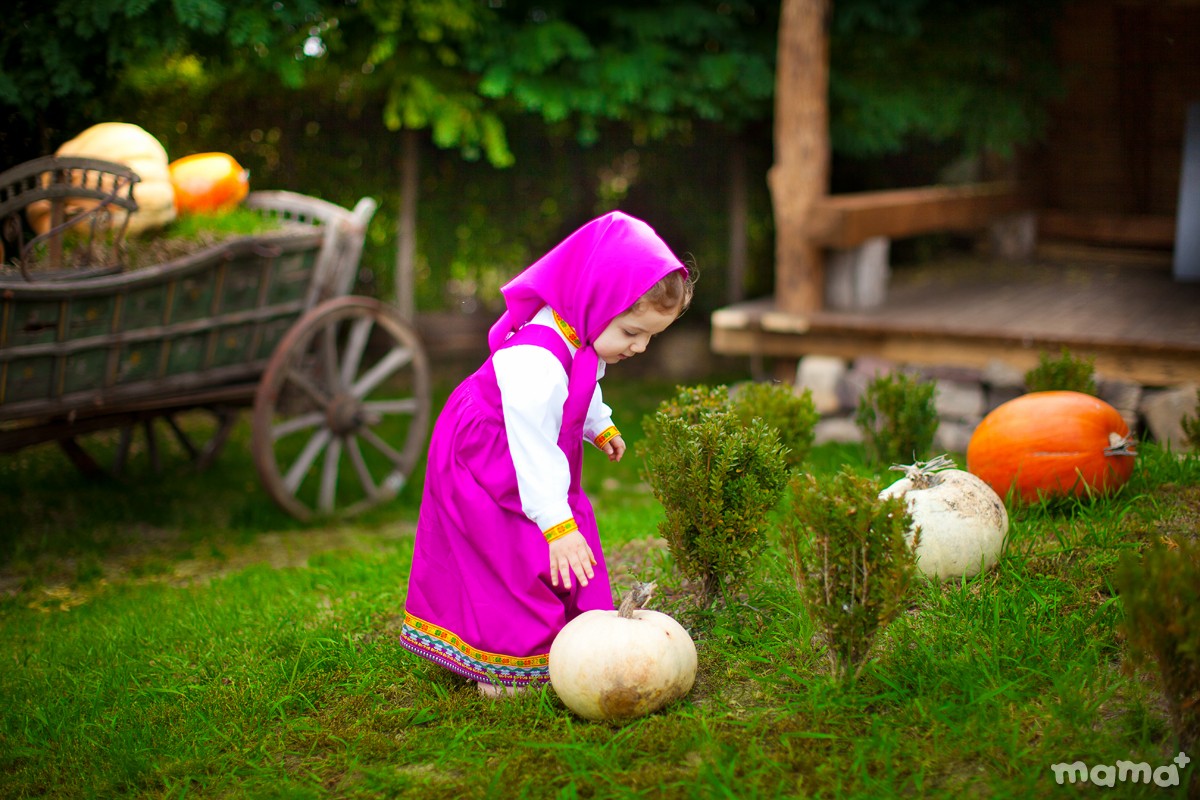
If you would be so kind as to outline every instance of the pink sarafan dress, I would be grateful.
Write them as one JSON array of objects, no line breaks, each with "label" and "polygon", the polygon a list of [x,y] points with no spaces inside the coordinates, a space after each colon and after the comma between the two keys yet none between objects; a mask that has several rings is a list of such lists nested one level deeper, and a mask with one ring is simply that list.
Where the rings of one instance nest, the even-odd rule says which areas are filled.
[{"label": "pink sarafan dress", "polygon": [[[575,522],[597,558],[594,578],[583,588],[573,578],[571,590],[551,586],[547,542],[542,529],[524,514],[492,357],[453,391],[440,415],[432,435],[400,641],[409,650],[472,680],[515,685],[548,680],[548,652],[555,635],[567,622],[585,610],[614,607],[593,509],[580,485],[584,422],[596,385],[599,361],[592,344],[602,331],[668,272],[686,269],[647,223],[614,211],[586,224],[502,288],[507,309],[488,334],[491,353],[519,344],[548,348],[569,376],[558,441],[571,474],[566,498]],[[574,353],[550,327],[525,324],[547,304],[578,334],[582,346]]]}]

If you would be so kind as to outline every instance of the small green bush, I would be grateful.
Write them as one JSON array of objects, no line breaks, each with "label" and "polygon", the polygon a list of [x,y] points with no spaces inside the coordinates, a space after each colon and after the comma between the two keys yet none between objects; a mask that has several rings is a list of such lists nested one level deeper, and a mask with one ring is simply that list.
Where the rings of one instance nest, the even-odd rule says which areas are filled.
[{"label": "small green bush", "polygon": [[777,504],[790,474],[777,431],[759,417],[745,425],[733,411],[726,387],[680,389],[678,396],[661,404],[657,413],[642,420],[646,436],[637,446],[639,454],[645,459],[647,478],[656,498],[664,505],[665,518],[658,527],[683,575],[700,582],[700,602],[708,608],[718,595],[740,587],[767,542],[763,524],[767,512]]},{"label": "small green bush", "polygon": [[1118,563],[1114,578],[1125,612],[1122,626],[1133,664],[1156,668],[1170,712],[1180,749],[1194,754],[1200,746],[1200,543],[1191,538],[1177,541],[1158,542],[1145,551],[1140,558],[1129,553]]},{"label": "small green bush", "polygon": [[811,390],[805,389],[801,395],[796,395],[790,385],[783,383],[754,382],[744,385],[734,401],[735,412],[744,425],[748,425],[755,417],[761,418],[779,432],[781,442],[787,450],[786,456],[789,467],[795,469],[801,465],[812,448],[815,428],[819,416],[812,399]]},{"label": "small green bush", "polygon": [[1040,353],[1038,365],[1024,374],[1025,388],[1030,392],[1058,390],[1068,390],[1093,395],[1097,395],[1097,388],[1094,377],[1094,358],[1077,358],[1071,354],[1068,348],[1063,347],[1059,356],[1055,358],[1044,352]]},{"label": "small green bush", "polygon": [[931,452],[939,421],[934,399],[937,383],[930,381],[923,381],[917,376],[898,372],[876,377],[868,383],[856,411],[855,423],[863,434],[867,458],[876,465],[906,464],[927,459]]},{"label": "small green bush", "polygon": [[[728,387],[723,385],[713,386],[700,385],[691,387],[678,387],[675,397],[665,400],[659,406],[656,412],[693,424],[700,422],[708,413],[732,410],[732,406]],[[647,423],[643,421],[644,429]]]},{"label": "small green bush", "polygon": [[797,584],[810,615],[823,632],[833,673],[839,681],[854,681],[864,666],[877,635],[899,612],[916,573],[915,546],[906,545],[905,536],[912,521],[903,497],[880,499],[874,482],[845,470],[823,483],[811,475],[796,475],[791,484],[791,512],[781,519],[782,537],[792,556]]}]

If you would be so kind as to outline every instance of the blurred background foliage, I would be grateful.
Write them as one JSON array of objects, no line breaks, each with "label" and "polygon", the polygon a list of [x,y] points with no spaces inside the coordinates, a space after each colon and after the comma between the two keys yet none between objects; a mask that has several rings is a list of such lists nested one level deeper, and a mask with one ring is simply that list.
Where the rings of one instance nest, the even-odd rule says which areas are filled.
[{"label": "blurred background foliage", "polygon": [[[114,120],[137,123],[161,139],[172,159],[202,151],[228,151],[250,170],[252,189],[290,189],[349,206],[366,194],[380,201],[364,253],[359,292],[393,296],[405,131],[417,133],[416,309],[475,311],[495,307],[500,285],[589,217],[617,207],[648,220],[702,276],[695,307],[703,313],[727,301],[731,202],[740,203],[746,217],[744,297],[771,291],[774,242],[766,173],[772,161],[773,75],[780,5],[766,0],[621,0],[594,5],[561,0],[286,0],[266,5],[255,0],[13,0],[0,36],[0,101],[9,123],[0,132],[0,170],[46,153],[93,123]],[[1039,0],[834,0],[832,4],[830,109],[835,192],[984,177],[1020,149],[1035,146],[1045,127],[1044,108],[1058,90],[1051,36],[1057,5]]]}]

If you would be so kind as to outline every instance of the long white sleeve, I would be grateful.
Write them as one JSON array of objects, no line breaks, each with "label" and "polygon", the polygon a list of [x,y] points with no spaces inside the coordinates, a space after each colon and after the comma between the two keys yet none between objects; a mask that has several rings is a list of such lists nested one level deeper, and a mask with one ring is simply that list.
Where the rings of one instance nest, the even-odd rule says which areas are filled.
[{"label": "long white sleeve", "polygon": [[[573,517],[567,499],[570,480],[569,464],[558,444],[563,407],[568,394],[569,377],[558,358],[543,347],[531,345],[516,345],[498,351],[493,357],[493,364],[501,396],[507,441],[513,461],[523,512],[544,531]],[[599,382],[605,372],[605,363],[599,361],[597,382],[584,423],[583,438],[589,443],[613,426],[611,408],[604,403]],[[529,324],[541,324],[561,334],[548,307],[544,307]],[[562,339],[573,356],[576,350],[563,335]]]},{"label": "long white sleeve", "polygon": [[[597,436],[613,426],[612,411],[610,407],[604,403],[599,382],[597,382],[593,396],[590,403],[584,426],[583,435],[584,440],[593,443]],[[600,374],[603,375],[604,362],[600,361]]]},{"label": "long white sleeve", "polygon": [[543,347],[529,345],[518,345],[498,351],[492,358],[501,396],[507,441],[514,465],[523,512],[543,531],[573,517],[567,499],[570,480],[569,464],[557,441],[562,422],[562,411],[568,390],[567,375],[558,359]]}]

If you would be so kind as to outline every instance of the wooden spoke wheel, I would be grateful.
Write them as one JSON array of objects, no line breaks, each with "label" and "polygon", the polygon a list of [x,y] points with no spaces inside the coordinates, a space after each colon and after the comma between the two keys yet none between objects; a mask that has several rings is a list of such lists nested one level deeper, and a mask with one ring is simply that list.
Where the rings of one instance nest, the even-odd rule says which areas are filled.
[{"label": "wooden spoke wheel", "polygon": [[80,472],[93,477],[123,477],[132,470],[134,463],[143,459],[153,473],[161,473],[165,462],[176,462],[181,458],[200,470],[208,468],[221,452],[237,419],[237,409],[227,406],[206,406],[194,408],[181,408],[168,411],[152,410],[122,414],[115,417],[81,420],[70,427],[74,435],[56,439],[60,447]]},{"label": "wooden spoke wheel", "polygon": [[252,420],[252,451],[257,470],[268,493],[285,511],[302,520],[318,515],[353,515],[394,498],[407,482],[425,444],[431,408],[429,366],[416,332],[391,307],[370,298],[347,296],[325,301],[302,316],[276,346],[256,392]]}]

